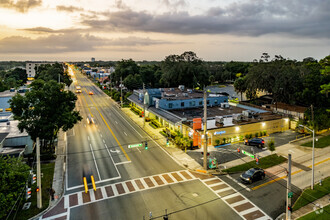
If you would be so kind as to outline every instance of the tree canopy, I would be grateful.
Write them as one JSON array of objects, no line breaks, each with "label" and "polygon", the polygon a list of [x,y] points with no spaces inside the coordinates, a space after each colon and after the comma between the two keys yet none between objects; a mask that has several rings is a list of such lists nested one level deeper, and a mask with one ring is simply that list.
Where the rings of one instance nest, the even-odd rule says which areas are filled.
[{"label": "tree canopy", "polygon": [[[28,179],[29,173],[29,166],[23,163],[19,158],[3,156],[0,156],[0,202],[1,206],[0,213],[0,219],[4,219],[9,213],[11,209],[14,205],[17,199],[23,199],[25,191],[24,187]],[[23,195],[20,194],[23,193]]]},{"label": "tree canopy", "polygon": [[31,84],[31,91],[27,92],[24,96],[17,94],[9,101],[14,115],[14,119],[19,120],[18,128],[22,131],[26,130],[34,141],[38,138],[53,141],[57,136],[58,131],[62,129],[66,131],[74,126],[74,124],[82,119],[78,111],[75,111],[75,102],[77,98],[75,94],[70,91],[64,91],[64,84],[58,84],[56,81],[52,80],[46,82],[42,80],[38,79]]},{"label": "tree canopy", "polygon": [[54,63],[56,64],[46,64],[36,67],[36,74],[35,79],[41,79],[45,81],[48,81],[53,80],[58,81],[60,76],[60,82],[62,82],[69,86],[71,85],[72,81],[67,71],[64,71],[63,65],[59,63]]}]

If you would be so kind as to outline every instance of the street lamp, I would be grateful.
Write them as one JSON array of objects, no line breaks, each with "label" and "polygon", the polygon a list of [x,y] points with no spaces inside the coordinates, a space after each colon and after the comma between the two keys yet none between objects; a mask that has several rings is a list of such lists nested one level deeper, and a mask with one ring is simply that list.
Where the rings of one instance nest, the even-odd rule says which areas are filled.
[{"label": "street lamp", "polygon": [[315,138],[315,132],[314,128],[313,130],[309,128],[308,127],[303,125],[299,125],[300,127],[304,127],[305,128],[311,132],[313,133],[313,137],[312,152],[312,175],[311,186],[312,191],[314,187],[314,154]]}]

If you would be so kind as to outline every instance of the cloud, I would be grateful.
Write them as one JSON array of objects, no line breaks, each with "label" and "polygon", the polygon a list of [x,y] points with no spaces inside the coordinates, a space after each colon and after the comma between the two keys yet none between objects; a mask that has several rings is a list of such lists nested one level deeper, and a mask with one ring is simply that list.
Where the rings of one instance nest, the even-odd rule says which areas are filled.
[{"label": "cloud", "polygon": [[[161,14],[155,14],[145,11],[135,11],[128,8],[119,11],[107,13],[106,18],[82,18],[81,23],[93,29],[98,30],[132,32],[146,32],[184,34],[229,34],[241,36],[257,36],[269,34],[285,34],[293,36],[306,37],[318,37],[329,38],[330,34],[330,27],[329,23],[330,19],[330,1],[326,0],[316,0],[312,1],[306,0],[278,0],[274,1],[270,0],[250,0],[239,3],[234,3],[221,7],[213,7],[197,15],[191,15],[186,11],[172,11]],[[169,2],[165,0],[164,3]]]},{"label": "cloud", "polygon": [[165,44],[169,42],[147,38],[130,37],[114,39],[107,39],[95,36],[88,34],[83,35],[75,33],[71,33],[69,34],[53,34],[47,37],[41,37],[34,39],[25,37],[17,36],[13,36],[4,38],[0,40],[0,50],[4,53],[56,53],[75,52],[92,51],[105,49],[111,47],[119,48],[120,47],[126,48],[130,47],[134,50],[136,46],[146,46],[158,44]]},{"label": "cloud", "polygon": [[5,8],[14,9],[22,13],[24,13],[28,11],[31,8],[37,7],[42,5],[42,0],[16,0],[18,1],[10,0],[0,0],[0,7]]},{"label": "cloud", "polygon": [[84,11],[84,9],[79,7],[72,6],[58,5],[57,7],[56,5],[56,10],[59,11],[71,12]]},{"label": "cloud", "polygon": [[186,4],[185,0],[161,0],[161,3],[167,7],[169,9],[173,11],[177,11],[178,8],[181,7],[187,6],[187,2]]}]

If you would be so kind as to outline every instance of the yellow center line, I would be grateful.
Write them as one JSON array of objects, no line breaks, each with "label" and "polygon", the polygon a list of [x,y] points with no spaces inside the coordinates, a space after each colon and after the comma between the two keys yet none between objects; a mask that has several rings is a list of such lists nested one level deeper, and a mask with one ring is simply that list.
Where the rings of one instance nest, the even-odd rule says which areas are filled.
[{"label": "yellow center line", "polygon": [[[285,178],[288,176],[284,175],[286,176],[279,177],[270,181],[254,187],[253,186],[252,190],[255,190],[267,185],[280,180]],[[316,166],[325,162],[329,161],[330,159],[330,158],[328,158],[326,159],[314,164],[314,166]],[[298,170],[294,172],[291,173],[291,176],[301,172],[304,170],[301,169],[299,170]],[[307,167],[311,168],[313,166],[311,165]]]},{"label": "yellow center line", "polygon": [[[111,133],[116,141],[120,148],[124,154],[128,161],[131,161],[129,157],[124,149],[120,143],[117,138],[108,124],[99,110],[94,102],[91,97],[89,97],[93,103],[96,109],[99,113],[101,117],[105,123]],[[86,92],[87,94],[87,91],[85,87]]]}]

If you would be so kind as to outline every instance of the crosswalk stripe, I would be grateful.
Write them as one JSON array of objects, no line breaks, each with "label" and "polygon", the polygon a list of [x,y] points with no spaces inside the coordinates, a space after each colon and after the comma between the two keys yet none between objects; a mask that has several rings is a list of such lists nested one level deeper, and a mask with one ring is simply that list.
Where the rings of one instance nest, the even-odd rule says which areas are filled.
[{"label": "crosswalk stripe", "polygon": [[214,191],[216,194],[217,194],[221,192],[228,191],[226,190],[230,189],[230,187],[228,187]]},{"label": "crosswalk stripe", "polygon": [[131,181],[132,184],[135,189],[135,191],[140,191],[140,190],[135,181]]},{"label": "crosswalk stripe", "polygon": [[102,196],[103,198],[107,198],[107,193],[106,195],[105,187],[101,187],[100,189],[101,189]]},{"label": "crosswalk stripe", "polygon": [[[235,192],[237,193],[235,193],[222,197],[223,200],[225,200],[233,197],[239,195],[239,193]],[[228,191],[228,188],[227,189]]]},{"label": "crosswalk stripe", "polygon": [[82,194],[83,192],[77,194],[78,201],[78,205],[82,205],[83,203]]},{"label": "crosswalk stripe", "polygon": [[150,179],[155,186],[159,186],[159,185],[155,180],[153,177],[148,178]]},{"label": "crosswalk stripe", "polygon": [[139,178],[139,179],[144,187],[146,189],[150,187],[145,183],[145,182],[143,178]]},{"label": "crosswalk stripe", "polygon": [[184,180],[182,181],[187,181],[187,179],[179,172],[176,173]]},{"label": "crosswalk stripe", "polygon": [[234,207],[238,206],[247,202],[247,200],[245,199],[231,204],[229,205],[233,207]]},{"label": "crosswalk stripe", "polygon": [[168,176],[174,181],[172,182],[178,183],[178,181],[173,177],[171,173],[168,173]]},{"label": "crosswalk stripe", "polygon": [[68,208],[69,206],[69,196],[64,196],[64,208]]},{"label": "crosswalk stripe", "polygon": [[164,177],[161,175],[159,175],[160,179],[165,183],[163,184],[168,184]]},{"label": "crosswalk stripe", "polygon": [[123,193],[129,193],[130,191],[127,186],[125,182],[124,181],[121,185],[123,186],[125,192]]},{"label": "crosswalk stripe", "polygon": [[95,197],[94,190],[92,189],[89,190],[90,196],[91,201],[95,201],[96,200]]},{"label": "crosswalk stripe", "polygon": [[112,186],[111,184],[110,187],[111,187],[115,197],[119,195],[119,194],[116,187],[115,186],[115,185]]},{"label": "crosswalk stripe", "polygon": [[241,215],[245,215],[254,211],[259,210],[258,208],[254,206],[255,207],[250,208],[240,212]]},{"label": "crosswalk stripe", "polygon": [[192,177],[192,179],[196,179],[197,178],[193,175],[192,175],[190,171],[184,171],[189,174],[188,175]]}]

